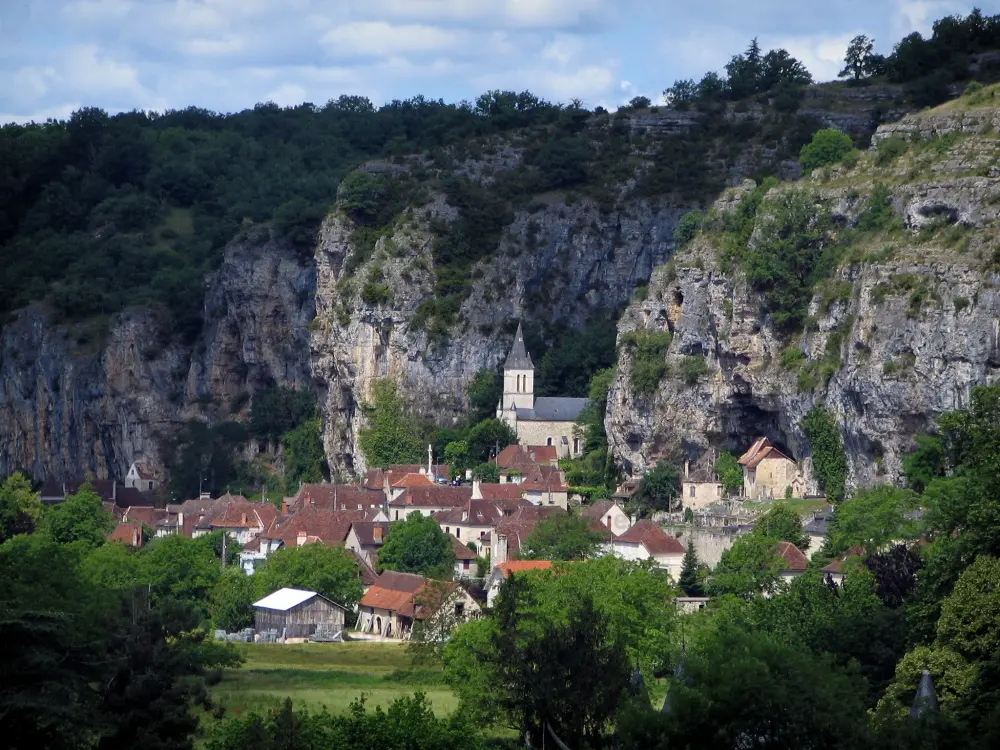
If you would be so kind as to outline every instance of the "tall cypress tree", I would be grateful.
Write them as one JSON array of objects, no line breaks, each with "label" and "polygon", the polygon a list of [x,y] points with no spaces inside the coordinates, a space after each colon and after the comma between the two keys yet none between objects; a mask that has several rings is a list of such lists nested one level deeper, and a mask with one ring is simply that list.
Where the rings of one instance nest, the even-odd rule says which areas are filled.
[{"label": "tall cypress tree", "polygon": [[689,540],[683,560],[682,569],[679,579],[679,585],[686,596],[704,596],[703,588],[698,578],[698,574],[699,560],[693,544],[693,540]]}]

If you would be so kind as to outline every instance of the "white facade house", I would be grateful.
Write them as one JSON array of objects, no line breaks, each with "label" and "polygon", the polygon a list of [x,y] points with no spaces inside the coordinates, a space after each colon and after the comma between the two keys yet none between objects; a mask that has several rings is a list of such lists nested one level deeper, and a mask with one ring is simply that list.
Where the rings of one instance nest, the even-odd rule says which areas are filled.
[{"label": "white facade house", "polygon": [[155,490],[159,485],[158,479],[139,462],[133,462],[125,476],[125,486],[131,488],[139,490],[141,492],[147,492]]},{"label": "white facade house", "polygon": [[649,520],[637,521],[625,534],[614,536],[612,540],[601,545],[603,551],[625,560],[636,562],[653,560],[659,568],[667,571],[676,581],[679,577],[682,568],[685,548],[676,538],[666,533],[660,526]]}]

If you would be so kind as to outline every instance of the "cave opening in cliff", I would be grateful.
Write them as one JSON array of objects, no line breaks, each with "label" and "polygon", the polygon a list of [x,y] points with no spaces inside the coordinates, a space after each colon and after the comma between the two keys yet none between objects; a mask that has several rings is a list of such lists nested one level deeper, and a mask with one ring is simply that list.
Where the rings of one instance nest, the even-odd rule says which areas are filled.
[{"label": "cave opening in cliff", "polygon": [[720,448],[740,456],[759,438],[767,438],[779,451],[796,460],[800,458],[791,448],[789,437],[778,412],[766,410],[752,401],[750,397],[738,397],[733,399],[723,408],[721,416],[722,435]]}]

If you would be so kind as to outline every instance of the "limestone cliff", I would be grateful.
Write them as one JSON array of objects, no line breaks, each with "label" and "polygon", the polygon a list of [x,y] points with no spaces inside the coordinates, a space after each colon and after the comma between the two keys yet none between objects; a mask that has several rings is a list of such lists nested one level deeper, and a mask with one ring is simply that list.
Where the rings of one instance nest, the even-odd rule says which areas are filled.
[{"label": "limestone cliff", "polygon": [[219,270],[206,280],[206,288],[190,291],[205,298],[205,325],[200,339],[191,347],[161,342],[161,321],[152,311],[134,308],[115,316],[106,326],[59,326],[41,306],[23,310],[3,329],[0,349],[0,475],[21,468],[39,477],[60,478],[88,475],[121,479],[132,461],[142,460],[155,470],[162,468],[161,441],[181,423],[191,419],[214,421],[228,417],[231,404],[238,394],[277,384],[301,387],[310,385],[308,326],[314,311],[315,274],[310,264],[296,260],[264,234],[232,243]]},{"label": "limestone cliff", "polygon": [[[507,349],[514,319],[580,327],[599,310],[619,310],[674,250],[674,231],[680,217],[695,205],[695,199],[670,186],[676,178],[663,148],[671,138],[691,136],[704,146],[705,159],[688,178],[711,172],[714,184],[733,184],[762,169],[793,178],[799,172],[794,158],[800,139],[821,124],[837,124],[863,139],[876,118],[890,116],[898,105],[899,89],[842,93],[821,87],[807,94],[798,115],[754,103],[707,115],[666,110],[592,115],[583,126],[588,139],[623,142],[621,154],[598,158],[592,169],[614,171],[613,179],[597,175],[603,194],[558,190],[536,195],[529,206],[513,212],[491,252],[468,269],[470,284],[455,317],[444,326],[421,321],[422,306],[434,296],[441,269],[435,266],[431,220],[455,223],[458,212],[434,183],[428,183],[420,200],[405,207],[371,247],[361,252],[351,222],[338,212],[326,219],[319,234],[314,261],[299,261],[261,230],[232,242],[219,269],[191,294],[204,298],[205,324],[198,340],[185,346],[162,335],[163,321],[150,310],[131,309],[109,320],[71,327],[58,324],[42,306],[22,310],[4,327],[0,341],[0,474],[22,467],[40,478],[80,475],[122,477],[130,462],[139,458],[158,469],[162,441],[183,421],[239,418],[248,394],[273,385],[316,388],[322,412],[325,450],[332,469],[354,471],[364,467],[357,446],[361,404],[376,377],[399,377],[407,398],[421,414],[444,423],[462,414],[467,383],[479,368],[496,365]],[[445,155],[446,173],[490,187],[504,173],[523,167],[526,140],[516,134],[505,140],[452,148]],[[420,155],[366,167],[394,177],[427,172],[438,157]],[[646,175],[660,169],[659,192],[638,190]]]},{"label": "limestone cliff", "polygon": [[[799,425],[812,406],[824,405],[837,419],[849,464],[849,485],[861,486],[900,479],[902,458],[911,448],[914,435],[932,426],[938,414],[967,404],[972,387],[995,380],[1000,367],[997,245],[1000,187],[996,166],[1000,157],[996,110],[968,108],[957,104],[879,128],[870,151],[854,167],[823,170],[801,183],[776,187],[770,198],[785,190],[805,190],[814,202],[816,215],[828,210],[838,233],[857,224],[878,183],[886,185],[896,219],[858,234],[833,274],[815,288],[804,330],[782,332],[765,310],[762,296],[726,258],[724,234],[706,230],[655,273],[646,298],[630,306],[619,323],[619,341],[626,344],[633,330],[666,331],[672,335],[663,363],[669,371],[650,396],[636,395],[631,375],[638,349],[623,344],[605,422],[616,458],[637,474],[668,453],[683,452],[688,459],[706,464],[720,449],[741,452],[760,434],[784,446],[809,469],[810,448]],[[748,196],[752,183],[731,191],[716,204],[717,225]],[[761,241],[763,216],[759,215],[748,245]]]}]

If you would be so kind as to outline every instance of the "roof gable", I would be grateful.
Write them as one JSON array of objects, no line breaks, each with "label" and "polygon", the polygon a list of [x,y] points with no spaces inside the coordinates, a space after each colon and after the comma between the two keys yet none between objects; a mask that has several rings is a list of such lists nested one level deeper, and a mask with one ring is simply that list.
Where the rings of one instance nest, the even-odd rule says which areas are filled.
[{"label": "roof gable", "polygon": [[636,544],[645,547],[650,555],[684,554],[685,549],[678,539],[666,533],[659,525],[649,520],[640,520],[623,534],[615,538],[616,542]]},{"label": "roof gable", "polygon": [[504,369],[515,370],[533,370],[533,365],[525,346],[522,326],[519,321],[512,346],[508,356],[504,364]]},{"label": "roof gable", "polygon": [[808,565],[808,560],[801,550],[789,541],[781,541],[777,547],[777,555],[784,559],[783,570],[794,571],[805,571]]}]

